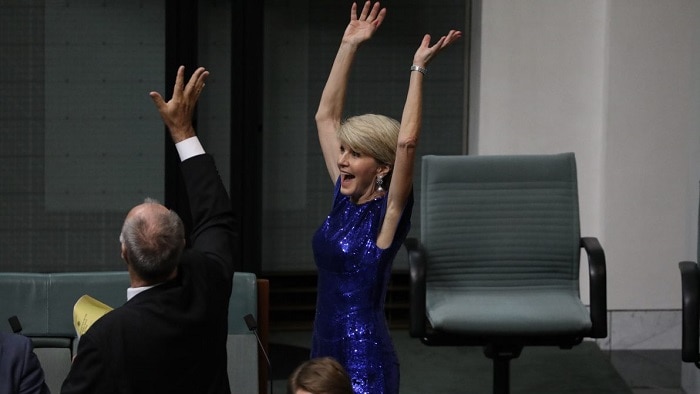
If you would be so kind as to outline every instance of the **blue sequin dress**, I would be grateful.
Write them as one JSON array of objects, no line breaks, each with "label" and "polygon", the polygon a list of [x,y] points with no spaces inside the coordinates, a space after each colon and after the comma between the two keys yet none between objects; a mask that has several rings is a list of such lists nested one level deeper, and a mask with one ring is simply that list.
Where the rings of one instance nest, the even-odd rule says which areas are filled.
[{"label": "blue sequin dress", "polygon": [[386,249],[379,249],[375,243],[386,209],[386,197],[381,197],[363,204],[356,204],[340,193],[340,181],[335,187],[333,208],[325,221],[315,234],[312,242],[315,260],[318,270],[318,285],[317,302],[312,341],[311,357],[332,356],[347,369],[355,394],[399,394],[399,363],[390,335],[384,312],[385,299],[393,260],[408,234],[413,203],[413,195],[411,194],[403,213],[391,246]]}]

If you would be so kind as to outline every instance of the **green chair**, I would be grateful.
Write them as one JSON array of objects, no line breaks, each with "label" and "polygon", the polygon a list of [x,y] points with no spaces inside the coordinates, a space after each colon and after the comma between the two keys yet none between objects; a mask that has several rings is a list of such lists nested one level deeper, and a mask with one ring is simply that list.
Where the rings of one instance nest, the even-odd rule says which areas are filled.
[{"label": "green chair", "polygon": [[[607,336],[607,307],[605,257],[597,238],[580,237],[576,165],[573,153],[549,155],[463,156],[423,156],[420,198],[421,239],[406,240],[410,273],[410,335],[431,346],[483,346],[485,355],[493,360],[493,393],[509,393],[510,360],[519,357],[524,346],[556,346],[570,349],[586,338],[603,338]],[[587,251],[590,279],[590,309],[581,302],[579,291],[579,264],[581,247]]]}]

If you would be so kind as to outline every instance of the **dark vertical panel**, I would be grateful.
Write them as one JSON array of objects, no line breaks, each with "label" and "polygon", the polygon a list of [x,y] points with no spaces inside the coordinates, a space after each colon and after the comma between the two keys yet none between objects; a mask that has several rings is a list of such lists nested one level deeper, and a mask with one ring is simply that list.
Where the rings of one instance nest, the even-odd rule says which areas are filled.
[{"label": "dark vertical panel", "polygon": [[43,210],[44,198],[44,152],[52,148],[44,146],[45,102],[44,98],[45,84],[45,12],[43,0],[3,2],[0,14],[0,122],[2,129],[0,136],[0,271],[40,272],[55,269],[52,265],[65,254],[65,245],[54,240],[58,237],[50,230],[59,226],[52,221],[57,215],[48,216]]},{"label": "dark vertical panel", "polygon": [[[197,58],[198,4],[197,0],[165,0],[166,24],[165,82],[166,101],[173,95],[173,85],[178,67],[183,64],[186,69],[186,80],[197,66]],[[189,206],[185,188],[179,168],[179,157],[166,129],[165,132],[165,205],[179,213],[185,223],[188,233],[191,228],[191,219],[189,213]],[[196,112],[194,123],[196,131]]]},{"label": "dark vertical panel", "polygon": [[[465,77],[465,83],[468,83],[468,95],[465,104],[464,113],[467,118],[467,131],[465,137],[466,141],[463,154],[470,154],[469,145],[478,146],[480,102],[471,98],[476,98],[481,96],[480,90],[481,72],[481,30],[482,6],[483,0],[472,0],[467,21],[469,22],[470,34],[468,38],[469,42],[468,63],[468,72]],[[471,152],[476,154],[479,152]]]},{"label": "dark vertical panel", "polygon": [[469,153],[470,110],[469,109],[472,103],[471,96],[471,83],[472,51],[472,47],[475,43],[474,34],[480,25],[473,23],[474,11],[479,13],[475,15],[480,15],[480,10],[481,0],[471,1],[465,1],[465,25],[463,34],[464,44],[464,76],[463,80],[464,86],[464,102],[462,114],[462,125],[463,129],[462,144],[462,150],[461,154],[465,155]]},{"label": "dark vertical panel", "polygon": [[262,125],[262,96],[263,48],[263,1],[235,1],[232,8],[232,62],[231,155],[231,195],[234,208],[237,212],[241,225],[241,249],[239,257],[241,270],[259,274],[261,265],[261,187],[262,147],[261,141]]}]

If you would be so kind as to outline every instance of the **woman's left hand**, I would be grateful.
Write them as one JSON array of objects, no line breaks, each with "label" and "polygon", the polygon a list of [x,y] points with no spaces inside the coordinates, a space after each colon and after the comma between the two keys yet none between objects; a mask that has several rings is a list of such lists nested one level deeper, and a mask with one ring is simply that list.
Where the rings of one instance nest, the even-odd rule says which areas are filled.
[{"label": "woman's left hand", "polygon": [[427,34],[423,37],[421,44],[415,54],[413,60],[413,64],[426,68],[429,63],[440,51],[459,39],[462,35],[462,32],[457,30],[450,30],[447,35],[443,36],[432,46],[430,46],[431,35]]}]

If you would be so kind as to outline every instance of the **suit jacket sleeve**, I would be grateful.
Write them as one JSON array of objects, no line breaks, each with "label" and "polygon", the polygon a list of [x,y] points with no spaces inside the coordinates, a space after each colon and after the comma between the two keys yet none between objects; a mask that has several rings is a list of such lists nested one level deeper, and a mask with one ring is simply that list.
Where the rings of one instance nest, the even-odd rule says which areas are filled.
[{"label": "suit jacket sleeve", "polygon": [[188,195],[193,227],[190,239],[192,248],[207,255],[210,259],[220,264],[229,277],[233,277],[233,272],[240,267],[234,263],[234,251],[238,248],[237,224],[231,208],[230,199],[222,182],[214,161],[210,155],[204,154],[187,159],[181,163],[181,168]]},{"label": "suit jacket sleeve", "polygon": [[106,378],[99,378],[104,376],[104,369],[106,365],[97,348],[87,335],[79,340],[79,349],[80,359],[76,359],[71,367],[67,378],[63,383],[61,390],[61,394],[84,393],[95,393],[100,392],[101,386],[105,384],[110,384],[111,380]]},{"label": "suit jacket sleeve", "polygon": [[0,386],[0,392],[8,391],[19,394],[49,394],[49,389],[45,382],[44,373],[39,361],[34,351],[30,339],[21,335],[13,334],[1,334],[0,339]]}]

